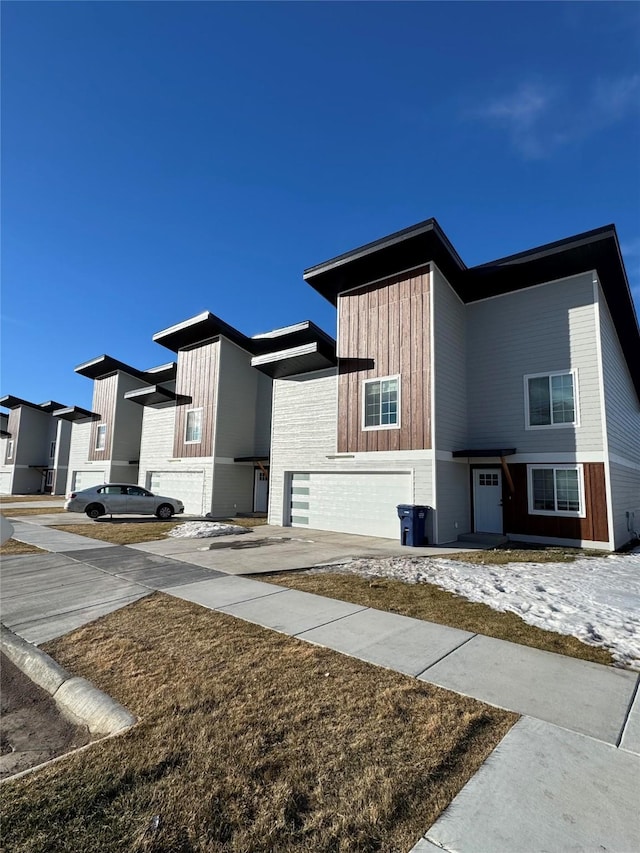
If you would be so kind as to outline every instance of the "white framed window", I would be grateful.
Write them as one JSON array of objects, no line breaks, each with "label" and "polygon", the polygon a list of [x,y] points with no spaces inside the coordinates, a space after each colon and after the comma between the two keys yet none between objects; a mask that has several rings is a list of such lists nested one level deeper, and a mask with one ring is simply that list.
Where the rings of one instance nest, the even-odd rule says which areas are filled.
[{"label": "white framed window", "polygon": [[52,441],[50,444],[50,451],[49,458],[53,459],[55,456],[56,445],[56,441]]},{"label": "white framed window", "polygon": [[9,459],[13,457],[14,449],[14,440],[9,440],[7,446],[7,458]]},{"label": "white framed window", "polygon": [[184,442],[185,444],[200,443],[202,434],[202,408],[188,410],[186,416],[185,435]]},{"label": "white framed window", "polygon": [[528,513],[534,515],[556,515],[574,517],[585,517],[584,481],[582,465],[541,465],[527,465],[528,485]]},{"label": "white framed window", "polygon": [[48,469],[46,473],[46,479],[45,484],[48,488],[53,486],[53,478],[54,472],[52,469]]},{"label": "white framed window", "polygon": [[578,415],[577,380],[576,370],[540,374],[533,374],[524,376],[525,420],[525,428],[529,430],[560,427],[575,426],[579,424]]},{"label": "white framed window", "polygon": [[363,430],[400,428],[400,376],[396,375],[363,381],[362,426]]},{"label": "white framed window", "polygon": [[105,449],[106,443],[106,431],[107,427],[106,424],[99,424],[97,428],[95,450],[101,451]]}]

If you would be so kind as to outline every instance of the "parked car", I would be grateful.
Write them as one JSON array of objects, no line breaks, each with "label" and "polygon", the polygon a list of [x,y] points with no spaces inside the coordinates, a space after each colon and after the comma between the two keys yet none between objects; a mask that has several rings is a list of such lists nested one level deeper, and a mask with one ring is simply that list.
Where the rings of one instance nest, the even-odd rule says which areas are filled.
[{"label": "parked car", "polygon": [[143,487],[129,484],[108,484],[100,485],[69,493],[64,506],[65,510],[71,512],[85,512],[88,517],[95,519],[107,514],[154,514],[160,519],[166,520],[177,514],[185,512],[183,502],[175,498],[155,495]]}]

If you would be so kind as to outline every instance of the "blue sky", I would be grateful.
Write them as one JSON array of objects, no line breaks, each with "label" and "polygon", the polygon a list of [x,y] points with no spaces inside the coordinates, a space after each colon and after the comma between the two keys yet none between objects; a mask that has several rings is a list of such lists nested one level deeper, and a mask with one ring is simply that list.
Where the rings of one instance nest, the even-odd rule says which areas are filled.
[{"label": "blue sky", "polygon": [[476,264],[613,222],[617,227],[637,306],[640,301],[640,6],[630,3],[70,3],[2,3],[2,394],[90,407],[92,382],[73,373],[75,365],[105,353],[142,369],[172,360],[171,352],[151,342],[154,332],[208,309],[249,335],[309,318],[334,335],[334,310],[302,281],[302,269],[426,218],[436,217],[467,265]]}]

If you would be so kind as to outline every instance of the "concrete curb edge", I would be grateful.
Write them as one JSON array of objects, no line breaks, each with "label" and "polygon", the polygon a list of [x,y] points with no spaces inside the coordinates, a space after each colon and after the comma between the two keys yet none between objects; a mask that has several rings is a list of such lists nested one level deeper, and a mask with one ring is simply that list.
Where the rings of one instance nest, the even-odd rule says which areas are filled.
[{"label": "concrete curb edge", "polygon": [[36,684],[50,694],[62,712],[87,726],[91,734],[112,735],[123,731],[136,724],[137,718],[115,700],[83,678],[73,676],[41,650],[14,633],[2,623],[0,637],[0,647],[3,653],[28,677]]}]

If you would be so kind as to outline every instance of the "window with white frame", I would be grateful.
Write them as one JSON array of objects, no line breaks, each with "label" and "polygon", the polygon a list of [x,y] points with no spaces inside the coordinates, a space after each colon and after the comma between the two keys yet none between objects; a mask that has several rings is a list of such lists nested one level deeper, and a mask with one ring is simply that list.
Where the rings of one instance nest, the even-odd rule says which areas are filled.
[{"label": "window with white frame", "polygon": [[53,478],[54,472],[52,469],[48,469],[46,473],[46,479],[45,484],[48,488],[53,486]]},{"label": "window with white frame", "polygon": [[545,374],[525,375],[525,397],[526,425],[527,429],[576,425],[578,421],[578,414],[575,370]]},{"label": "window with white frame", "polygon": [[96,439],[96,443],[95,450],[101,451],[105,449],[106,443],[106,424],[99,424],[97,428]]},{"label": "window with white frame", "polygon": [[532,465],[528,466],[529,494],[529,513],[547,515],[585,516],[583,469],[581,465],[573,466]]},{"label": "window with white frame", "polygon": [[7,446],[7,458],[10,458],[9,459],[13,457],[14,447],[14,442],[13,440],[9,440]]},{"label": "window with white frame", "polygon": [[397,428],[400,424],[400,376],[392,376],[370,380],[363,380],[363,429],[376,429]]},{"label": "window with white frame", "polygon": [[50,452],[49,456],[52,460],[55,456],[56,444],[56,441],[52,441],[50,444]]},{"label": "window with white frame", "polygon": [[202,430],[202,409],[187,410],[185,432],[185,443],[197,443],[201,442]]}]

